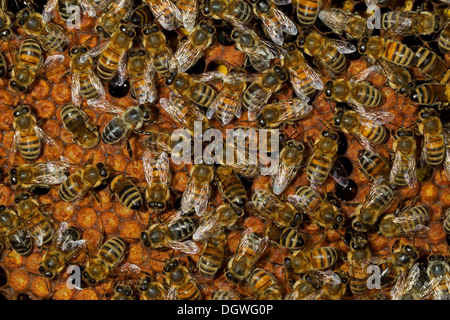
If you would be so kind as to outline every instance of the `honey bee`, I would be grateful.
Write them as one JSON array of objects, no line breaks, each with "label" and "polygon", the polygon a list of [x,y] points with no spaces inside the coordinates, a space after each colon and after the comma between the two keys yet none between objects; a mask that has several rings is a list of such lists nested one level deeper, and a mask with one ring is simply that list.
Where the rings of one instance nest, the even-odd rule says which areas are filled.
[{"label": "honey bee", "polygon": [[180,261],[176,259],[171,259],[166,261],[163,268],[164,278],[166,283],[169,288],[168,297],[169,300],[201,300],[202,296],[201,290],[200,288],[192,276],[189,269],[186,266],[182,265]]},{"label": "honey bee", "polygon": [[212,295],[212,300],[241,300],[241,299],[235,292],[231,291],[220,290],[216,290]]},{"label": "honey bee", "polygon": [[143,199],[141,193],[139,189],[133,181],[132,178],[121,175],[118,175],[113,178],[110,183],[110,190],[118,199],[121,204],[125,207],[131,210],[138,210],[142,207]]},{"label": "honey bee", "polygon": [[148,105],[144,105],[140,105],[131,107],[124,110],[118,108],[109,110],[118,113],[120,112],[120,115],[116,115],[113,119],[106,124],[101,134],[101,138],[104,143],[111,145],[126,142],[127,148],[131,158],[131,147],[129,143],[129,138],[131,133],[144,134],[146,133],[140,128],[147,123],[153,122],[153,113]]},{"label": "honey bee", "polygon": [[349,282],[349,278],[347,274],[346,273],[341,271],[339,271],[335,272],[335,274],[339,279],[339,281],[333,282],[327,282],[323,284],[321,292],[321,299],[328,300],[342,300],[346,293]]},{"label": "honey bee", "polygon": [[268,190],[261,189],[259,190],[255,190],[252,196],[252,201],[247,205],[252,208],[255,213],[260,216],[272,220],[276,224],[281,227],[298,227],[303,220],[302,213],[295,208],[293,204],[289,203],[285,203],[277,196]]},{"label": "honey bee", "polygon": [[226,228],[232,228],[236,223],[240,216],[232,206],[228,204],[221,204],[213,213],[203,216],[200,220],[200,222],[198,227],[195,231],[192,237],[193,241],[204,241],[216,237],[220,233]]},{"label": "honey bee", "polygon": [[449,85],[434,83],[436,82],[429,82],[416,86],[410,96],[411,100],[416,103],[421,105],[428,106],[437,106],[441,109],[449,105],[450,101],[450,87]]},{"label": "honey bee", "polygon": [[408,273],[400,276],[396,281],[390,292],[391,300],[427,300],[433,296],[433,292],[435,291],[438,284],[438,280],[434,279],[430,281],[424,269],[419,263],[415,263],[411,268]]},{"label": "honey bee", "polygon": [[243,213],[244,207],[247,201],[247,196],[246,191],[241,181],[234,171],[231,167],[219,165],[215,171],[215,179],[214,181],[223,197],[227,199],[233,208],[239,215]]},{"label": "honey bee", "polygon": [[249,120],[254,120],[254,117],[258,115],[263,107],[274,93],[279,90],[284,83],[288,80],[288,75],[286,69],[279,64],[274,64],[271,68],[260,74],[254,82],[247,87],[243,94],[242,103],[245,108],[249,110]]},{"label": "honey bee", "polygon": [[253,292],[255,292],[255,298],[258,300],[282,300],[281,288],[279,286],[277,280],[273,274],[261,268],[255,268],[248,277],[247,280],[248,285]]},{"label": "honey bee", "polygon": [[263,26],[265,32],[274,43],[282,47],[284,41],[283,34],[284,33],[291,35],[296,35],[298,31],[296,26],[293,21],[288,18],[275,4],[282,1],[277,1],[273,2],[269,0],[252,0],[251,3],[253,7],[253,12],[255,16],[262,20]]},{"label": "honey bee", "polygon": [[23,41],[20,48],[18,55],[16,64],[12,68],[9,84],[10,89],[17,92],[24,93],[29,91],[43,65],[43,53],[39,43],[35,40],[30,38]]},{"label": "honey bee", "polygon": [[8,179],[11,185],[21,189],[30,189],[31,191],[36,188],[48,188],[53,185],[61,184],[67,177],[68,170],[70,166],[66,163],[61,161],[49,161],[47,162],[28,164],[24,164],[12,167],[9,173]]},{"label": "honey bee", "polygon": [[402,36],[408,36],[429,35],[438,32],[442,26],[441,18],[439,15],[426,11],[407,11],[398,10],[387,12],[381,15],[381,30],[388,30]]},{"label": "honey bee", "polygon": [[274,59],[279,56],[279,50],[275,45],[268,41],[267,41],[260,37],[258,35],[255,31],[242,25],[233,29],[231,33],[231,37],[235,42],[235,48],[240,51],[246,54],[246,56],[253,67],[259,72],[263,72],[270,68],[271,62]]},{"label": "honey bee", "polygon": [[61,55],[65,48],[68,44],[69,40],[63,28],[57,24],[50,21],[45,21],[40,13],[36,12],[31,12],[31,10],[26,8],[17,13],[16,18],[16,22],[23,30],[27,35],[37,40],[44,49],[52,54],[56,54]]},{"label": "honey bee", "polygon": [[318,16],[321,21],[329,28],[335,33],[341,35],[345,32],[346,37],[350,40],[355,39],[359,39],[366,35],[368,31],[367,26],[367,20],[357,14],[353,14],[338,8],[330,8],[328,9],[324,9],[319,11]]},{"label": "honey bee", "polygon": [[303,54],[294,43],[289,43],[284,46],[286,53],[281,58],[289,74],[289,79],[296,95],[303,100],[312,96],[318,90],[323,90],[323,83],[321,78],[317,71],[310,66],[308,64]]},{"label": "honey bee", "polygon": [[14,160],[17,149],[26,161],[34,161],[38,159],[42,150],[42,142],[49,145],[56,146],[56,142],[41,129],[37,124],[37,119],[32,113],[30,107],[27,105],[19,104],[14,108],[13,113],[14,120],[13,123],[14,135],[9,158],[12,164]]},{"label": "honey bee", "polygon": [[212,188],[211,189],[211,184],[214,178],[215,174],[214,166],[201,162],[203,163],[193,164],[190,170],[190,177],[185,190],[184,190],[181,201],[181,208],[183,212],[187,213],[195,211],[198,216],[202,216],[204,214],[207,207]]},{"label": "honey bee", "polygon": [[185,253],[194,254],[199,252],[199,248],[192,240],[185,240],[193,235],[198,226],[198,221],[189,217],[183,217],[179,211],[169,217],[167,221],[151,224],[146,230],[141,233],[141,239],[144,245],[153,249],[166,248],[171,248]]},{"label": "honey bee", "polygon": [[290,184],[297,174],[302,164],[303,164],[305,147],[301,142],[294,140],[289,140],[281,151],[280,156],[279,164],[274,173],[271,177],[271,183],[272,189],[274,194],[278,195],[282,193]]},{"label": "honey bee", "polygon": [[287,300],[317,300],[320,296],[321,292],[321,284],[318,278],[310,274],[306,273],[301,275],[301,276],[292,286],[292,291],[287,294],[284,299]]},{"label": "honey bee", "polygon": [[137,6],[132,12],[129,19],[131,23],[134,27],[143,27],[147,25],[150,25],[152,21],[152,14],[148,5],[146,4],[142,4],[144,5]]},{"label": "honey bee", "polygon": [[90,164],[90,160],[86,165],[76,172],[72,174],[59,186],[58,193],[60,199],[65,202],[77,202],[82,200],[86,194],[88,192],[95,188],[105,185],[109,177],[109,169],[105,163]]},{"label": "honey bee", "polygon": [[438,45],[441,52],[441,53],[445,54],[449,52],[450,52],[450,21],[447,21],[444,25],[438,39]]},{"label": "honey bee", "polygon": [[449,292],[450,284],[449,286],[450,278],[450,266],[448,262],[448,258],[442,255],[438,254],[431,254],[427,259],[427,265],[426,272],[430,280],[438,284],[434,288],[433,296],[434,300],[449,300]]},{"label": "honey bee", "polygon": [[123,260],[128,246],[125,240],[119,237],[112,237],[103,243],[94,257],[90,257],[82,274],[83,281],[91,285],[95,285],[113,274],[114,270]]},{"label": "honey bee", "polygon": [[217,236],[209,238],[206,244],[204,245],[203,250],[198,260],[197,266],[200,274],[205,277],[212,278],[214,277],[222,266],[225,260],[225,250],[227,237],[225,232],[220,232]]},{"label": "honey bee", "polygon": [[367,55],[369,59],[378,60],[384,60],[401,66],[408,67],[412,65],[414,61],[414,52],[408,47],[404,44],[397,40],[392,39],[385,35],[384,37],[376,36],[365,37],[361,38],[358,44],[358,50],[360,54]]},{"label": "honey bee", "polygon": [[136,34],[134,28],[125,24],[120,24],[117,30],[111,35],[111,39],[104,44],[99,46],[97,50],[101,51],[97,64],[96,70],[98,75],[101,80],[108,81],[112,80],[117,72],[118,78],[118,83],[121,84],[125,81],[125,66],[124,68],[126,54],[133,44],[133,40]]},{"label": "honey bee", "polygon": [[175,72],[177,68],[177,62],[170,47],[169,47],[165,36],[158,25],[154,24],[146,26],[142,29],[143,39],[143,45],[149,54],[149,58],[158,74],[165,76],[170,72]]},{"label": "honey bee", "polygon": [[110,38],[118,30],[122,20],[128,16],[132,4],[132,0],[122,0],[115,2],[110,2],[107,10],[102,13],[99,18],[95,27],[96,32],[103,38]]},{"label": "honey bee", "polygon": [[165,300],[167,294],[165,286],[161,283],[153,280],[149,273],[143,272],[142,271],[136,284],[137,289],[142,300]]},{"label": "honey bee", "polygon": [[165,98],[161,98],[159,101],[161,106],[166,113],[178,123],[182,124],[191,134],[195,134],[195,123],[200,122],[202,126],[199,128],[203,134],[209,126],[209,122],[205,115],[194,105],[190,103],[172,91],[169,95],[169,99]]},{"label": "honey bee", "polygon": [[5,247],[10,248],[22,256],[27,256],[31,254],[34,247],[33,240],[32,236],[26,226],[24,221],[20,218],[14,210],[8,208],[4,205],[0,205],[0,232],[4,237]]},{"label": "honey bee", "polygon": [[238,283],[248,278],[250,275],[255,264],[265,249],[269,241],[268,237],[261,238],[249,228],[245,230],[244,234],[239,243],[238,247],[233,256],[229,258],[225,272],[226,279],[233,283]]},{"label": "honey bee", "polygon": [[344,54],[355,52],[356,49],[354,45],[348,42],[344,41],[332,40],[325,37],[314,31],[307,33],[301,33],[298,38],[297,43],[298,46],[303,49],[306,54],[312,56],[315,60],[317,64],[323,67],[330,72],[340,75],[345,73],[348,68],[348,61]]},{"label": "honey bee", "polygon": [[417,180],[417,174],[416,170],[417,168],[415,152],[416,152],[416,142],[413,130],[406,128],[399,128],[394,135],[395,142],[394,140],[393,148],[395,151],[395,155],[390,174],[390,183],[396,186],[401,187],[408,185],[408,186],[413,187]]},{"label": "honey bee", "polygon": [[278,127],[283,124],[293,123],[304,118],[309,115],[312,110],[312,106],[306,103],[302,100],[298,98],[292,98],[290,99],[286,99],[279,102],[268,104],[264,106],[256,120],[259,127],[264,128],[274,128]]},{"label": "honey bee", "polygon": [[429,211],[429,207],[425,205],[421,205],[410,208],[410,205],[401,211],[394,214],[388,214],[383,216],[379,224],[379,228],[380,232],[383,236],[388,237],[402,236],[422,231],[426,228],[425,226],[431,217]]},{"label": "honey bee", "polygon": [[214,35],[216,31],[215,27],[209,24],[205,21],[200,21],[197,25],[189,34],[188,38],[182,43],[180,45],[174,54],[174,56],[178,63],[178,72],[183,73],[193,66],[203,55],[205,51],[208,47],[212,45],[214,39]]},{"label": "honey bee", "polygon": [[174,30],[178,28],[182,20],[182,16],[180,11],[176,5],[172,1],[168,0],[145,0],[155,18],[155,22],[161,25],[164,29],[169,30]]},{"label": "honey bee", "polygon": [[359,232],[366,232],[369,228],[374,226],[377,220],[389,207],[393,201],[396,195],[396,192],[389,182],[379,176],[374,182],[364,202],[357,207],[355,218],[352,223],[353,229]]},{"label": "honey bee", "polygon": [[252,22],[253,18],[253,14],[252,9],[250,5],[244,1],[240,0],[204,0],[201,7],[201,10],[204,15],[212,18],[218,20],[225,20],[233,24],[238,23],[242,24],[247,25]]},{"label": "honey bee", "polygon": [[289,202],[293,204],[298,208],[303,210],[307,214],[320,226],[326,229],[338,230],[342,227],[345,221],[344,215],[327,199],[315,190],[308,186],[299,186],[296,190],[294,195],[290,195],[288,198]]},{"label": "honey bee", "polygon": [[143,162],[144,172],[147,184],[145,196],[147,204],[147,208],[153,212],[162,212],[166,209],[166,205],[170,197],[170,191],[169,187],[172,176],[169,167],[169,159],[166,152],[161,153],[158,157],[153,158],[149,152],[145,150],[143,157]]},{"label": "honey bee", "polygon": [[438,55],[432,51],[424,47],[417,46],[415,55],[415,66],[421,70],[425,75],[439,83],[445,83],[449,82],[449,78],[450,76],[448,72],[449,68],[446,62]]},{"label": "honey bee", "polygon": [[85,240],[81,240],[81,234],[80,230],[73,226],[69,227],[66,222],[62,222],[59,227],[54,236],[49,248],[45,253],[40,263],[39,270],[40,274],[50,279],[58,278],[59,275],[68,262],[79,254],[85,243]]},{"label": "honey bee", "polygon": [[114,285],[113,289],[114,293],[110,300],[136,300],[136,296],[134,292],[133,286],[131,284],[127,283],[116,282]]},{"label": "honey bee", "polygon": [[213,87],[200,80],[197,80],[197,78],[186,73],[172,73],[167,75],[165,80],[165,84],[170,87],[179,94],[190,101],[202,107],[208,108],[214,100],[216,98],[217,92]]},{"label": "honey bee", "polygon": [[82,147],[86,149],[90,149],[95,148],[99,144],[100,140],[100,135],[98,131],[97,127],[92,126],[89,122],[87,114],[82,110],[72,104],[67,104],[60,108],[60,115],[64,126],[67,131],[73,135],[75,141]]},{"label": "honey bee", "polygon": [[269,223],[265,228],[264,235],[268,237],[271,241],[276,243],[276,244],[281,246],[292,250],[296,250],[300,249],[305,245],[305,241],[303,237],[297,229],[292,227],[280,227],[273,223]]},{"label": "honey bee", "polygon": [[66,24],[73,23],[75,19],[80,16],[80,10],[91,18],[95,17],[96,11],[90,0],[51,0],[46,3],[42,12],[42,17],[44,21],[50,21],[54,16],[54,12],[56,8],[61,18]]},{"label": "honey bee", "polygon": [[360,166],[362,172],[368,179],[373,180],[380,176],[386,179],[389,177],[391,169],[389,162],[382,156],[365,149],[360,149],[358,152],[358,159]]},{"label": "honey bee", "polygon": [[444,162],[446,150],[446,143],[444,135],[441,121],[437,114],[436,110],[429,108],[423,108],[419,113],[419,120],[417,126],[418,132],[424,137],[423,150],[423,156],[425,159],[427,164],[432,167],[438,167]]},{"label": "honey bee", "polygon": [[366,237],[363,233],[358,232],[353,234],[349,244],[350,250],[347,255],[347,259],[349,262],[349,268],[350,282],[349,286],[352,293],[356,296],[362,297],[366,295],[368,290],[367,282],[369,275],[367,272],[367,268],[372,255],[369,242]]},{"label": "honey bee", "polygon": [[225,125],[229,123],[234,117],[240,118],[242,111],[242,95],[247,86],[247,74],[244,70],[234,68],[229,71],[230,72],[222,77],[223,85],[221,89],[217,94],[207,110],[206,115],[207,119],[211,119],[215,113],[219,119]]},{"label": "honey bee", "polygon": [[130,77],[131,89],[131,94],[134,99],[136,99],[139,104],[143,104],[147,102],[152,103],[156,102],[157,96],[157,92],[154,79],[155,69],[151,65],[146,53],[145,49],[130,49],[127,63],[128,73]]},{"label": "honey bee", "polygon": [[53,220],[52,218],[41,210],[41,206],[37,200],[32,197],[30,193],[26,192],[19,194],[15,196],[15,208],[17,213],[20,218],[24,220],[31,235],[34,239],[37,246],[41,246],[47,244],[51,241],[53,237],[55,232],[52,226]]}]

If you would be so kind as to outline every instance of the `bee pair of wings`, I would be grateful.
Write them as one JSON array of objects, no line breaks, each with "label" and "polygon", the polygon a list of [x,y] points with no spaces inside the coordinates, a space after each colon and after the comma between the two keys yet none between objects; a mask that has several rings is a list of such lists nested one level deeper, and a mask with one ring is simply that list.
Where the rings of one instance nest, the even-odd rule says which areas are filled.
[{"label": "bee pair of wings", "polygon": [[63,253],[68,253],[68,260],[75,257],[81,250],[85,248],[86,244],[86,240],[82,239],[76,240],[68,239],[66,234],[69,228],[67,222],[61,222],[58,229],[55,233],[50,248],[50,250],[59,248]]},{"label": "bee pair of wings", "polygon": [[[257,200],[247,201],[245,208],[252,212],[266,216],[272,216],[274,212],[286,210],[290,210],[290,208],[282,201],[280,197],[273,193],[272,191],[264,189],[254,190],[253,197],[257,194],[259,194]],[[264,205],[268,203],[272,204],[269,208]]]},{"label": "bee pair of wings", "polygon": [[33,178],[28,181],[29,184],[33,184],[56,185],[60,184],[66,179],[66,175],[72,166],[72,165],[62,161],[49,161],[33,164],[33,167],[36,172],[40,172],[41,174],[33,176]]},{"label": "bee pair of wings", "polygon": [[178,28],[181,22],[187,22],[188,26],[190,27],[192,23],[192,18],[191,14],[186,15],[186,11],[184,17],[176,5],[172,1],[168,0],[159,0],[157,1],[145,1],[148,5],[154,17],[154,21],[159,23],[164,29],[169,30],[174,30]]},{"label": "bee pair of wings", "polygon": [[398,171],[403,171],[403,162],[407,160],[407,169],[403,173],[405,179],[408,186],[411,188],[415,187],[417,180],[417,163],[415,155],[415,151],[413,156],[409,156],[404,159],[405,157],[400,151],[396,151],[394,157],[393,162],[391,168],[389,180],[390,180],[391,184],[395,184],[395,176],[400,172]]},{"label": "bee pair of wings", "polygon": [[270,241],[267,236],[261,237],[257,236],[254,232],[252,228],[246,228],[240,241],[237,249],[233,257],[234,261],[239,261],[243,257],[247,256],[250,251],[253,260],[254,259],[253,263],[255,263],[263,253],[268,245]]},{"label": "bee pair of wings", "polygon": [[150,152],[146,150],[143,154],[143,166],[145,178],[148,187],[151,188],[154,184],[163,185],[168,188],[171,180],[171,174],[169,166],[169,157],[167,153],[163,151],[159,156],[155,156]]},{"label": "bee pair of wings", "polygon": [[209,212],[200,218],[200,223],[193,235],[192,238],[195,241],[204,241],[217,236],[227,227],[231,227],[230,223],[227,223],[221,220],[221,217],[215,212]]},{"label": "bee pair of wings", "polygon": [[[73,15],[69,18],[76,19],[80,17],[81,11],[93,19],[96,15],[96,11],[89,0],[78,0],[79,6],[73,5],[69,6],[68,8]],[[55,10],[58,5],[59,0],[48,0],[42,12],[42,17],[44,22],[48,22],[53,19]]]},{"label": "bee pair of wings", "polygon": [[201,217],[205,214],[208,204],[212,188],[211,183],[207,182],[204,182],[199,185],[195,178],[191,176],[183,193],[181,201],[181,207],[186,213],[192,210],[192,206],[197,215]]},{"label": "bee pair of wings", "polygon": [[194,28],[191,32],[187,39],[182,42],[178,47],[174,54],[176,60],[178,65],[178,72],[181,73],[186,72],[190,68],[195,65],[196,62],[203,56],[204,52],[209,46],[209,41],[205,41],[201,44],[193,44],[195,40],[191,39],[195,36],[194,32],[196,29]]},{"label": "bee pair of wings", "polygon": [[280,195],[289,185],[292,180],[297,174],[300,168],[306,166],[302,162],[301,156],[297,163],[288,164],[284,161],[282,161],[282,154],[278,162],[278,166],[274,166],[274,171],[272,174],[272,190],[275,195]]},{"label": "bee pair of wings", "polygon": [[357,15],[352,14],[348,11],[345,11],[340,9],[331,8],[327,9],[321,9],[318,14],[319,19],[329,28],[335,33],[341,35],[345,32],[348,39],[352,39],[356,38],[352,35],[352,30],[348,26],[348,22],[355,18],[364,19]]},{"label": "bee pair of wings", "polygon": [[320,193],[317,189],[318,188],[314,188],[314,185],[311,185],[310,191],[314,193],[314,198],[316,199],[309,199],[305,196],[296,195],[296,194],[288,196],[288,202],[295,206],[298,210],[301,210],[309,216],[315,221],[320,220],[317,216],[315,212],[312,211],[307,209],[311,202],[315,202],[317,201],[321,202],[330,208],[331,211],[335,211],[335,209],[331,203],[323,196]]},{"label": "bee pair of wings", "polygon": [[[304,60],[301,66],[294,68],[290,66],[285,66],[289,74],[289,78],[296,96],[301,99],[307,101],[310,99],[306,97],[305,83],[304,79],[300,78],[299,75],[302,74],[307,75],[308,81],[311,81],[311,86],[316,90],[323,90],[324,86],[323,82],[319,73],[313,68]],[[282,54],[281,58],[283,61],[284,57]]]},{"label": "bee pair of wings", "polygon": [[322,271],[318,270],[315,270],[308,272],[309,276],[317,278],[321,282],[322,286],[321,288],[317,288],[315,292],[308,294],[301,298],[301,290],[294,290],[285,295],[285,300],[318,300],[323,296],[325,289],[322,285],[339,285],[341,282],[341,280],[337,273],[336,273],[331,270]]},{"label": "bee pair of wings", "polygon": [[[388,183],[389,187],[390,185],[389,181],[382,176],[378,176],[380,177],[375,178],[367,196],[366,197],[362,205],[363,209],[365,207],[369,207],[375,204],[377,206],[378,206],[376,202],[378,202],[377,198]],[[392,189],[393,193],[393,196],[389,197],[389,200],[383,205],[385,206],[380,207],[380,211],[384,212],[394,201],[395,200],[397,191],[394,189]]]}]

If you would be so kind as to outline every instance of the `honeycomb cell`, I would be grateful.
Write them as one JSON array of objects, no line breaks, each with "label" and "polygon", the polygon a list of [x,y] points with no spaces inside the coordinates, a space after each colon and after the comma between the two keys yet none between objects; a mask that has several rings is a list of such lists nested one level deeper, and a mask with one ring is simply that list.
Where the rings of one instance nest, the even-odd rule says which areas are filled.
[{"label": "honeycomb cell", "polygon": [[97,212],[92,208],[86,207],[84,207],[77,211],[77,221],[80,226],[85,229],[92,228],[97,222]]},{"label": "honeycomb cell", "polygon": [[9,278],[8,280],[8,284],[14,291],[19,292],[23,292],[27,289],[30,284],[30,276],[28,272],[26,270],[22,269],[14,269],[11,273]]},{"label": "honeycomb cell", "polygon": [[39,299],[43,299],[47,298],[52,294],[53,290],[53,286],[52,282],[48,279],[44,277],[36,277],[33,281],[31,285],[31,292]]}]

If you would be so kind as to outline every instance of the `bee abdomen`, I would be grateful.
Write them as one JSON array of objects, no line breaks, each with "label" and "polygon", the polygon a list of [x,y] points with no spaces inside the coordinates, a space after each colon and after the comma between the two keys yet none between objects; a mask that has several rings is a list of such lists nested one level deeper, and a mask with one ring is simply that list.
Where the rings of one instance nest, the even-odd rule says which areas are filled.
[{"label": "bee abdomen", "polygon": [[429,137],[427,142],[425,145],[427,157],[427,161],[430,166],[432,167],[436,167],[440,166],[443,162],[445,157],[446,149],[446,145],[444,139],[442,135],[438,135],[430,137]]},{"label": "bee abdomen", "polygon": [[117,70],[121,54],[117,51],[111,48],[107,48],[100,56],[97,66],[97,71],[99,78],[105,81],[110,81],[114,76]]},{"label": "bee abdomen", "polygon": [[297,6],[297,17],[300,23],[306,26],[314,24],[315,21],[318,15],[319,9],[319,7],[318,0],[299,0]]},{"label": "bee abdomen", "polygon": [[414,56],[414,52],[405,45],[400,42],[396,41],[389,40],[386,41],[386,45],[384,53],[385,53],[384,57],[388,60],[396,64],[403,66],[410,66],[413,60]]},{"label": "bee abdomen", "polygon": [[102,133],[101,138],[102,136],[102,141],[107,144],[112,144],[116,143],[125,135],[126,131],[124,127],[123,121],[119,118],[114,118],[106,125]]},{"label": "bee abdomen", "polygon": [[118,237],[114,237],[105,242],[98,253],[98,257],[107,264],[112,267],[116,266],[123,260],[125,251],[127,246],[126,242],[122,238]]},{"label": "bee abdomen", "polygon": [[197,227],[195,221],[190,218],[182,218],[169,227],[170,235],[171,233],[171,238],[176,241],[180,241],[185,239],[192,235],[195,231]]},{"label": "bee abdomen", "polygon": [[21,136],[20,138],[19,145],[18,147],[24,159],[28,161],[33,161],[37,159],[39,157],[41,149],[41,143],[39,137],[35,134],[30,134],[32,135]]},{"label": "bee abdomen", "polygon": [[28,234],[25,232],[21,232],[23,231],[15,230],[17,231],[13,233],[8,236],[8,241],[10,245],[18,254],[22,256],[26,256],[30,254],[33,250],[33,246],[32,237]]},{"label": "bee abdomen", "polygon": [[309,182],[317,184],[322,184],[328,176],[330,172],[331,168],[333,164],[332,160],[330,158],[318,155],[314,155],[308,164],[307,171],[307,178]]}]

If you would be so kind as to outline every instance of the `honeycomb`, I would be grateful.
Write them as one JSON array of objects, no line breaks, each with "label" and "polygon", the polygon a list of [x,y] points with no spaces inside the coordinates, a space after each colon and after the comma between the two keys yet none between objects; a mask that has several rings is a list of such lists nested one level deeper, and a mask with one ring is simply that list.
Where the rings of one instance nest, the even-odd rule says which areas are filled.
[{"label": "honeycomb", "polygon": [[[66,48],[64,62],[38,76],[29,93],[21,96],[8,89],[9,75],[0,80],[0,126],[1,133],[0,150],[0,166],[5,173],[9,173],[8,151],[12,148],[14,132],[11,127],[13,122],[12,108],[22,102],[29,105],[39,121],[40,127],[56,142],[55,146],[45,145],[37,162],[57,160],[63,155],[70,164],[83,165],[92,159],[93,163],[106,162],[112,174],[119,173],[133,177],[144,186],[142,157],[145,149],[142,141],[145,137],[133,133],[129,139],[134,154],[131,159],[124,147],[111,146],[101,143],[92,150],[86,150],[74,142],[70,133],[64,129],[59,112],[60,108],[71,101],[70,59]],[[189,255],[175,250],[154,250],[143,246],[140,236],[150,223],[156,221],[156,214],[144,210],[133,211],[123,207],[107,188],[96,192],[99,201],[89,194],[78,204],[61,202],[55,186],[47,194],[35,196],[54,221],[55,230],[61,222],[78,227],[86,241],[86,248],[70,264],[85,266],[91,252],[96,252],[101,240],[119,236],[126,240],[128,247],[122,266],[132,264],[149,273],[158,281],[163,281],[163,262],[171,258],[177,258],[187,265],[191,262],[197,263],[200,254]],[[39,264],[46,250],[35,245],[33,253],[24,257],[11,250],[4,250],[0,263],[0,290],[2,298],[17,300],[31,299],[36,300],[106,300],[113,295],[115,281],[122,280],[133,281],[134,272],[119,272],[94,286],[83,284],[82,288],[69,288],[66,283],[70,274],[63,271],[58,279],[49,280],[39,274]],[[401,237],[400,242],[414,245],[419,250],[419,261],[425,261],[432,252],[448,256],[448,246],[442,226],[442,216],[450,205],[449,181],[446,177],[444,167],[432,171],[413,188],[405,187],[400,190],[398,198],[386,212],[395,212],[397,205],[414,200],[416,205],[427,204],[432,212],[426,235]],[[372,184],[358,169],[357,153],[362,146],[352,135],[344,134],[349,147],[343,156],[349,158],[353,168],[348,178],[356,183],[356,194],[351,201],[340,201],[347,222],[341,230],[323,230],[305,214],[299,230],[316,246],[331,246],[341,251],[342,257],[332,270],[348,271],[349,265],[345,258],[350,249],[342,240],[355,212],[354,204],[363,203]],[[377,110],[392,112],[394,120],[384,125],[392,132],[389,139],[382,147],[380,152],[389,158],[393,143],[392,133],[400,126],[407,127],[416,123],[420,106],[400,95],[387,85],[385,76],[374,74],[368,80],[382,92],[385,101]],[[320,90],[311,102],[313,109],[309,116],[292,124],[285,124],[280,128],[287,136],[305,142],[317,139],[325,126],[331,126],[336,102],[327,99]],[[193,74],[242,66],[246,63],[245,55],[233,46],[216,40],[189,72]],[[290,253],[289,249],[270,243],[255,265],[270,272],[275,276],[284,295],[292,291],[291,285],[301,276],[286,272],[283,262]],[[227,230],[226,262],[236,250],[245,229],[250,228],[261,237],[268,221],[246,210],[233,229]],[[191,273],[201,289],[203,299],[208,300],[218,289],[235,291],[243,298],[254,298],[254,294],[243,284],[235,285],[226,280],[223,266],[213,280],[202,278],[195,268]],[[171,206],[161,215],[162,219],[178,208],[180,197],[188,185],[190,165],[175,164],[171,161]],[[100,44],[101,40],[95,32],[96,19],[83,15],[80,30],[70,30],[71,46],[86,42],[91,48]],[[398,238],[385,238],[374,231],[367,234],[373,256],[387,256]],[[21,28],[15,28],[13,36],[2,43],[0,48],[10,66],[14,65],[14,56],[26,36]],[[157,103],[152,106],[157,122],[144,128],[176,129],[181,127]],[[81,107],[87,114],[91,123],[101,129],[113,118],[114,114],[91,109],[84,99]],[[136,104],[129,93],[120,98],[112,97],[109,83],[103,82],[107,101],[126,109]],[[259,176],[251,180],[241,178],[247,190],[248,200],[256,189],[268,188],[270,176]],[[21,191],[11,187],[6,178],[0,188],[1,204],[13,208],[15,195]],[[225,126],[215,118],[210,120],[211,127],[225,129],[241,126],[257,127],[254,122],[248,120],[247,113],[243,112],[242,116]],[[322,8],[333,7],[346,8],[353,12],[365,10],[364,1],[346,1],[325,1]],[[368,67],[369,63],[360,56],[352,57],[347,73],[340,78],[349,78]],[[309,184],[303,167],[281,197],[285,199],[294,193],[297,186]],[[186,29],[180,28],[175,31],[164,31],[173,50],[187,36]],[[421,4],[413,1],[394,1],[381,1],[378,5],[386,11],[401,7],[414,7]],[[295,96],[287,81],[270,99],[279,101]],[[328,177],[324,185],[318,188],[324,194],[329,193],[339,198],[335,179]],[[299,30],[305,29],[294,19],[297,2],[278,7],[296,22]],[[215,208],[225,201],[214,186],[210,198],[211,208]],[[161,77],[156,80],[159,98],[168,97],[169,91]],[[426,6],[429,11],[446,9],[448,5],[438,1],[427,1]],[[436,44],[436,36],[414,38],[419,45]],[[343,36],[337,37],[317,22],[315,28],[325,35],[346,40]],[[228,32],[232,29],[221,21],[209,20],[219,28]],[[349,300],[358,299],[348,289],[342,299]],[[416,67],[412,67],[414,78],[423,79],[423,75]],[[27,162],[17,153],[14,162],[17,166]],[[59,15],[55,13],[54,22],[65,27]],[[321,74],[324,83],[330,79],[329,75]],[[450,65],[450,54],[442,56]],[[138,47],[140,38],[136,37],[134,45]],[[32,4],[38,9],[44,4]],[[197,243],[202,250],[205,243]],[[383,291],[389,298],[389,290]]]}]

